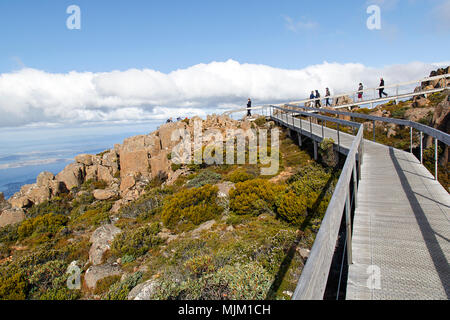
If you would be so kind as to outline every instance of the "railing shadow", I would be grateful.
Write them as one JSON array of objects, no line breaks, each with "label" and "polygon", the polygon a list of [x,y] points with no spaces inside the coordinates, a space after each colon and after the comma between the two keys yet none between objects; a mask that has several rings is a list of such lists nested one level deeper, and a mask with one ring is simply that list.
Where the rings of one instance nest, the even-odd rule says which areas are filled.
[{"label": "railing shadow", "polygon": [[[266,300],[272,300],[275,298],[276,294],[279,289],[284,278],[291,264],[295,254],[297,247],[301,240],[302,235],[299,235],[289,249],[285,257],[282,262],[273,282],[270,288],[266,297]],[[311,208],[310,213],[300,227],[300,230],[304,230],[308,226],[312,219],[316,217],[316,212],[319,206],[325,197],[327,192],[334,180],[337,172],[342,168],[342,158],[340,158],[338,165],[332,169],[330,178],[327,181],[320,194],[316,200]]]},{"label": "railing shadow", "polygon": [[392,160],[396,171],[400,178],[402,187],[405,192],[418,224],[429,253],[439,277],[448,299],[450,299],[450,267],[442,249],[437,240],[435,233],[428,220],[425,213],[422,209],[418,200],[407,179],[405,174],[402,169],[399,162],[394,153],[394,149],[390,146],[389,150],[390,156]]}]

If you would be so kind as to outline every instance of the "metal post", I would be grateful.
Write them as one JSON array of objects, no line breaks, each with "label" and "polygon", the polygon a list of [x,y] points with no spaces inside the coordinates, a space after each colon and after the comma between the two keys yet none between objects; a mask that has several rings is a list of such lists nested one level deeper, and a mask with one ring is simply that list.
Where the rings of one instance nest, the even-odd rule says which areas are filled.
[{"label": "metal post", "polygon": [[357,192],[358,188],[357,177],[357,169],[356,162],[357,164],[356,154],[355,156],[355,160],[353,170],[353,179],[354,189],[353,187],[354,195],[354,207],[357,208]]},{"label": "metal post", "polygon": [[420,159],[422,165],[423,163],[423,134],[421,130],[420,135]]},{"label": "metal post", "polygon": [[321,121],[322,127],[322,138],[324,138],[324,125],[323,120]]},{"label": "metal post", "polygon": [[310,121],[310,135],[312,138],[312,117],[311,116],[309,117]]},{"label": "metal post", "polygon": [[375,120],[373,120],[373,141],[376,142],[376,138],[375,127]]},{"label": "metal post", "polygon": [[435,138],[435,180],[438,180],[438,140],[439,139]]},{"label": "metal post", "polygon": [[313,142],[314,148],[314,160],[316,160],[317,162],[318,156],[318,150],[317,141],[314,140]]},{"label": "metal post", "polygon": [[413,129],[414,128],[410,127],[410,153],[414,152],[413,151]]},{"label": "metal post", "polygon": [[340,125],[338,122],[337,126],[337,130],[338,146],[338,152],[340,152]]},{"label": "metal post", "polygon": [[346,227],[347,247],[347,253],[348,263],[349,265],[353,264],[352,259],[352,243],[351,245],[352,238],[351,215],[350,196],[350,192],[347,193],[345,209],[346,213]]}]

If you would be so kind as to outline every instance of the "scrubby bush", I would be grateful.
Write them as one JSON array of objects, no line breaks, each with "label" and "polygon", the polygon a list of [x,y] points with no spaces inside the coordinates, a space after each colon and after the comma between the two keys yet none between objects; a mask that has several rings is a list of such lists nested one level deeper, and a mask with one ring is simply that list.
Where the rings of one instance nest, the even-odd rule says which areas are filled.
[{"label": "scrubby bush", "polygon": [[99,295],[104,293],[107,292],[112,285],[120,281],[121,277],[120,275],[112,275],[114,276],[109,276],[98,281],[97,282],[96,287],[94,291],[94,294]]},{"label": "scrubby bush", "polygon": [[125,206],[120,209],[120,216],[124,218],[143,218],[140,220],[144,220],[155,213],[157,209],[161,207],[163,202],[164,194],[158,190],[153,190],[148,192],[135,201]]},{"label": "scrubby bush", "polygon": [[210,255],[200,255],[192,258],[187,261],[186,261],[184,265],[186,269],[196,277],[200,277],[201,275],[213,272],[215,269],[215,267],[213,263],[212,258]]},{"label": "scrubby bush", "polygon": [[105,298],[107,300],[126,300],[129,293],[135,286],[141,282],[143,274],[139,271],[135,273],[126,278],[123,282],[117,282],[111,285],[111,286]]},{"label": "scrubby bush", "polygon": [[0,300],[26,300],[29,285],[22,273],[16,273],[10,277],[6,277],[0,276]]},{"label": "scrubby bush", "polygon": [[339,160],[337,152],[334,151],[334,140],[330,138],[326,138],[320,143],[319,148],[319,153],[321,157],[322,161],[325,165],[330,167],[334,167],[338,164],[338,160]]},{"label": "scrubby bush", "polygon": [[91,226],[98,226],[104,223],[109,222],[109,211],[113,204],[109,201],[97,202],[91,205],[87,206],[87,210],[77,217],[75,215],[74,219],[70,224],[75,225],[85,228]]},{"label": "scrubby bush", "polygon": [[242,168],[238,168],[230,173],[229,175],[228,173],[227,180],[228,180],[234,183],[244,182],[245,181],[250,180],[255,178],[255,176],[254,176],[246,171],[246,170]]},{"label": "scrubby bush", "polygon": [[218,191],[218,187],[216,186],[206,185],[202,187],[183,190],[166,198],[162,211],[161,218],[165,226],[173,227],[181,221],[185,220],[196,225],[200,224],[213,218],[223,210],[216,202]]},{"label": "scrubby bush", "polygon": [[70,202],[72,199],[70,195],[62,195],[59,197],[55,197],[38,205],[34,205],[29,209],[27,213],[29,217],[34,217],[51,213],[58,214],[67,215],[71,212],[71,207]]},{"label": "scrubby bush", "polygon": [[67,223],[69,219],[65,216],[51,213],[42,216],[38,216],[24,221],[18,228],[18,235],[20,239],[24,239],[33,235],[48,234],[50,237],[56,235]]},{"label": "scrubby bush", "polygon": [[159,223],[153,223],[153,224],[138,228],[132,232],[118,234],[115,238],[111,245],[111,252],[116,256],[121,257],[125,255],[134,256],[132,257],[136,258],[143,255],[151,248],[161,243],[162,241],[157,235],[160,230]]},{"label": "scrubby bush", "polygon": [[196,175],[196,176],[187,183],[187,187],[191,187],[198,188],[208,184],[213,185],[220,181],[221,179],[221,175],[212,171],[208,170],[205,170]]},{"label": "scrubby bush", "polygon": [[266,118],[265,116],[261,116],[259,117],[254,121],[255,125],[256,125],[260,127],[265,125],[267,121],[266,122]]},{"label": "scrubby bush", "polygon": [[307,215],[307,202],[304,196],[300,196],[296,195],[292,190],[287,193],[283,194],[280,198],[277,210],[278,215],[284,220],[290,223],[297,225],[301,225],[304,221]]},{"label": "scrubby bush", "polygon": [[243,215],[247,214],[258,215],[265,212],[273,211],[275,202],[276,194],[280,189],[279,187],[263,179],[255,179],[239,183],[236,184],[234,189],[230,190],[230,209],[235,213],[239,215]]},{"label": "scrubby bush", "polygon": [[195,300],[260,300],[265,299],[272,283],[273,278],[269,275],[261,265],[256,262],[251,262],[244,265],[237,264],[232,266],[226,266],[220,269],[216,272],[195,280],[189,280],[182,284],[181,289],[178,295],[180,299]]}]

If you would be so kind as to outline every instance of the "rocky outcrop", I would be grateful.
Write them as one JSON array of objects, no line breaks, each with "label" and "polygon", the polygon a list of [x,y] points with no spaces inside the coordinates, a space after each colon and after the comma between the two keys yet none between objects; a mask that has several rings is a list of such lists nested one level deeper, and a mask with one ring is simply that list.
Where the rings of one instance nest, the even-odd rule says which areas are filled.
[{"label": "rocky outcrop", "polygon": [[70,190],[76,187],[79,187],[83,182],[85,175],[85,165],[81,163],[72,163],[67,166],[56,176],[56,180],[62,182],[68,190]]},{"label": "rocky outcrop", "polygon": [[139,284],[130,291],[127,298],[129,300],[152,300],[152,298],[155,293],[158,284],[157,280],[152,279],[147,281],[140,284]]},{"label": "rocky outcrop", "polygon": [[25,215],[23,210],[21,209],[17,209],[9,208],[7,209],[2,210],[4,211],[0,211],[0,228],[8,225],[15,224],[21,222],[25,219]]},{"label": "rocky outcrop", "polygon": [[92,244],[89,253],[89,260],[94,266],[102,263],[104,253],[110,249],[110,245],[116,235],[121,233],[120,229],[110,224],[104,225],[95,230],[91,236],[90,240]]},{"label": "rocky outcrop", "polygon": [[85,274],[84,278],[84,282],[87,288],[91,290],[95,289],[98,281],[110,276],[122,275],[122,271],[117,264],[106,264],[104,265],[96,265],[89,267]]}]

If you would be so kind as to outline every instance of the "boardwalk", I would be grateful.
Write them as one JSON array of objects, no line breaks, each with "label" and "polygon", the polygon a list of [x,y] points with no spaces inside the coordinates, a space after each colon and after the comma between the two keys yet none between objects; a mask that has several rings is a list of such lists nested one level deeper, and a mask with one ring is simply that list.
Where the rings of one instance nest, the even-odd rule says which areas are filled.
[{"label": "boardwalk", "polygon": [[[349,272],[346,299],[450,299],[450,270],[448,261],[450,257],[450,195],[433,177],[423,165],[410,153],[365,140],[360,182],[358,192],[358,204],[354,216],[352,245],[353,263],[349,267]],[[308,136],[317,141],[329,137],[338,142],[337,131],[302,120],[282,117],[278,114],[275,119],[298,132],[301,125],[303,135]],[[340,132],[339,141],[342,147],[340,151],[344,153],[349,150],[354,136]]]}]

